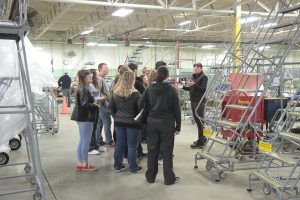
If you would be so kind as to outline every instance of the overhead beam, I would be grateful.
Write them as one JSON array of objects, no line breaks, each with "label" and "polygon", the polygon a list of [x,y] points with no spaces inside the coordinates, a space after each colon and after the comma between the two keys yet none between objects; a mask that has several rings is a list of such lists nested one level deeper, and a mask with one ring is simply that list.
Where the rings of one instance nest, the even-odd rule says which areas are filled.
[{"label": "overhead beam", "polygon": [[[127,3],[114,3],[98,1],[86,0],[40,0],[38,1],[50,2],[71,3],[75,4],[92,5],[96,6],[117,7],[121,7],[145,9],[160,10],[178,11],[181,12],[193,12],[204,13],[225,14],[234,14],[234,10],[223,10],[203,9],[195,9],[192,7],[166,7],[159,5],[147,5],[143,4]],[[258,14],[262,16],[269,16],[269,12],[251,12],[257,14]],[[294,17],[298,15],[292,14],[286,14],[285,16]],[[249,11],[242,11],[242,14],[249,14]]]},{"label": "overhead beam", "polygon": [[59,5],[54,5],[49,11],[43,18],[43,23],[42,27],[41,32],[39,32],[35,39],[38,39],[45,33],[60,19],[69,11],[70,11],[74,4],[61,4]]},{"label": "overhead beam", "polygon": [[270,8],[263,3],[259,1],[257,2],[258,4],[259,5],[268,12],[272,11],[271,10]]},{"label": "overhead beam", "polygon": [[217,1],[218,0],[213,0],[211,1],[200,8],[201,9],[203,9],[208,6]]}]

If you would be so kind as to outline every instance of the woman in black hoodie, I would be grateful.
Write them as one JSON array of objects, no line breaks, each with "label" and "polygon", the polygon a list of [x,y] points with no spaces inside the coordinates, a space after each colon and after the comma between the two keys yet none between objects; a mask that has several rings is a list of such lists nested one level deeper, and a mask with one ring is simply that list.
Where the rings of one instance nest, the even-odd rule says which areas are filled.
[{"label": "woman in black hoodie", "polygon": [[168,69],[164,66],[162,66],[157,69],[157,76],[156,83],[150,85],[143,94],[141,98],[140,105],[149,111],[147,122],[147,132],[148,164],[148,168],[145,176],[148,183],[154,183],[158,170],[158,158],[160,147],[163,154],[163,159],[164,181],[166,185],[170,185],[180,181],[179,177],[176,177],[173,171],[173,161],[174,135],[180,133],[181,123],[181,113],[178,96],[175,88],[169,84],[168,80],[169,74]]}]

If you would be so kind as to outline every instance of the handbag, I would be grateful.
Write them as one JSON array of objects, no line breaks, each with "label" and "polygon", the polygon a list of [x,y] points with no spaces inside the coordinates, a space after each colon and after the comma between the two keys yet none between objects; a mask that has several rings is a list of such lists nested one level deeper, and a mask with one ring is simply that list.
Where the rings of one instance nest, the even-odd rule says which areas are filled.
[{"label": "handbag", "polygon": [[140,113],[138,113],[134,119],[134,121],[140,124],[146,124],[149,111],[148,113],[148,109],[145,109],[145,108],[141,110]]}]

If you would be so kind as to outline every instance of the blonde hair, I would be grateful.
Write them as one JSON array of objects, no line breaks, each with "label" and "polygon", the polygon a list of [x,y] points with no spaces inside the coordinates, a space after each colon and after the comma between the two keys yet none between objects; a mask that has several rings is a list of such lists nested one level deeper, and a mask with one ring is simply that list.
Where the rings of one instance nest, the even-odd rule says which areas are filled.
[{"label": "blonde hair", "polygon": [[157,77],[157,71],[155,70],[151,70],[149,77],[149,81],[148,79],[149,84],[154,83],[152,82],[156,81]]},{"label": "blonde hair", "polygon": [[126,97],[130,96],[134,89],[134,88],[133,84],[135,80],[135,76],[133,72],[131,71],[125,71],[120,77],[117,83],[113,89],[113,94],[124,97]]}]

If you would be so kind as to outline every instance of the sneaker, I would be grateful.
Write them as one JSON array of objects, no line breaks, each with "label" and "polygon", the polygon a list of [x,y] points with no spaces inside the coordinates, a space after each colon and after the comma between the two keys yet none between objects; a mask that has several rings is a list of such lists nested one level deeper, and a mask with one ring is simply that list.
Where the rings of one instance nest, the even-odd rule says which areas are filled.
[{"label": "sneaker", "polygon": [[87,164],[86,165],[81,167],[81,170],[84,171],[96,171],[97,169],[97,168],[91,165]]},{"label": "sneaker", "polygon": [[128,161],[125,157],[123,160],[123,164],[128,164]]},{"label": "sneaker", "polygon": [[99,155],[101,153],[99,151],[94,149],[94,150],[89,151],[88,154],[91,155]]},{"label": "sneaker", "polygon": [[158,160],[158,165],[163,165],[163,160]]},{"label": "sneaker", "polygon": [[97,149],[99,152],[106,152],[106,148],[102,146],[98,146],[100,147]]},{"label": "sneaker", "polygon": [[175,183],[179,183],[180,181],[180,177],[175,177]]},{"label": "sneaker", "polygon": [[123,164],[120,169],[114,169],[114,172],[117,173],[118,173],[125,170],[125,166]]},{"label": "sneaker", "polygon": [[115,147],[115,143],[113,142],[109,143],[107,143],[107,146],[110,147]]},{"label": "sneaker", "polygon": [[142,167],[137,167],[134,171],[130,171],[128,172],[134,174],[139,173],[143,171]]}]

